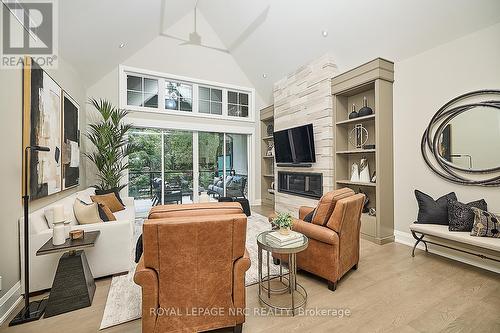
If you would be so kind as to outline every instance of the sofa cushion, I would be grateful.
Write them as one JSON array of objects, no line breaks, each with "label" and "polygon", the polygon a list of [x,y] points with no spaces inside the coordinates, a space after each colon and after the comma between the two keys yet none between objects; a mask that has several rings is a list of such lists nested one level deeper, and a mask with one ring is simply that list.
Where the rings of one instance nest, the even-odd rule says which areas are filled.
[{"label": "sofa cushion", "polygon": [[96,203],[87,204],[79,199],[76,199],[74,203],[74,213],[77,220],[79,224],[88,224],[99,223],[103,222],[99,215],[98,208],[98,204]]},{"label": "sofa cushion", "polygon": [[465,204],[458,201],[450,200],[448,202],[448,215],[449,231],[471,231],[473,227],[475,214],[471,208],[474,207],[478,208],[482,210],[487,211],[487,205],[486,200],[483,199]]},{"label": "sofa cushion", "polygon": [[316,208],[311,221],[314,224],[325,226],[328,222],[331,215],[335,207],[336,202],[341,199],[351,196],[355,194],[353,190],[349,188],[344,188],[329,192],[322,196]]},{"label": "sofa cushion", "polygon": [[415,195],[418,205],[419,209],[416,223],[425,224],[433,224],[448,225],[448,201],[450,200],[457,201],[457,198],[454,192],[445,195],[435,200],[428,195],[418,190],[415,190]]},{"label": "sofa cushion", "polygon": [[474,207],[471,207],[475,215],[474,222],[472,230],[470,234],[473,236],[486,237],[500,238],[500,216]]},{"label": "sofa cushion", "polygon": [[114,192],[108,194],[91,196],[91,200],[96,203],[105,205],[114,213],[125,209],[125,208],[120,202],[116,196]]}]

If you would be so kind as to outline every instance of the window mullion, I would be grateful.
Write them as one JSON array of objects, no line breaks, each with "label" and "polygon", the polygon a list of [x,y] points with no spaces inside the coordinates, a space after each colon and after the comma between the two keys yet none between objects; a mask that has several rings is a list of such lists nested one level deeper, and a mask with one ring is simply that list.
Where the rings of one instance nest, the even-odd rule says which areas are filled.
[{"label": "window mullion", "polygon": [[164,111],[166,109],[165,106],[165,80],[163,79],[158,79],[158,107],[160,111]]},{"label": "window mullion", "polygon": [[228,115],[228,97],[227,99],[228,90],[226,89],[222,89],[222,113],[223,117],[227,117]]},{"label": "window mullion", "polygon": [[192,112],[195,113],[199,113],[199,85],[197,84],[193,84],[192,87],[193,87],[192,92]]}]

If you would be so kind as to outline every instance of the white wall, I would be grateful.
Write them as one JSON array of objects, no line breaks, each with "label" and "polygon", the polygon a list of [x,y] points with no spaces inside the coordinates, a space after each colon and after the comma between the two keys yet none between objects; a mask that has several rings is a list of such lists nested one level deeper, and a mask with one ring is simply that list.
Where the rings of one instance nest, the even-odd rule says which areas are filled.
[{"label": "white wall", "polygon": [[[500,23],[445,44],[395,64],[394,103],[394,115],[395,211],[395,230],[409,232],[408,226],[416,219],[417,206],[413,191],[418,188],[436,198],[451,191],[455,191],[460,201],[467,202],[481,198],[486,199],[490,211],[500,212],[500,189],[465,186],[458,185],[445,181],[433,173],[425,164],[420,151],[420,141],[423,133],[431,118],[438,109],[449,100],[461,94],[475,90],[489,88],[500,89]],[[500,154],[500,151],[489,151],[493,154]]]},{"label": "white wall", "polygon": [[[0,74],[0,109],[2,113],[0,125],[0,142],[2,142],[2,163],[0,163],[0,197],[2,216],[2,221],[0,225],[0,274],[2,278],[2,289],[0,293],[0,298],[20,280],[19,237],[18,219],[22,216],[21,191],[22,177],[22,73],[22,69],[1,69]],[[61,58],[59,58],[59,65],[57,70],[51,70],[47,71],[63,89],[71,95],[81,107],[80,112],[84,112],[85,90],[78,74],[72,67]],[[30,206],[31,210],[42,207],[76,190],[72,189],[32,202]],[[80,183],[85,184],[85,171],[82,164]],[[85,118],[81,113],[80,118],[80,129],[85,127]]]},{"label": "white wall", "polygon": [[[187,77],[253,88],[252,84],[230,54],[206,48],[189,45],[180,46],[180,41],[165,37],[159,36],[139,51],[124,61],[122,65]],[[136,112],[129,118],[134,124],[159,123],[176,124],[180,126],[187,124],[193,128],[208,124],[207,119],[179,115],[175,116],[149,113],[141,114]],[[119,98],[119,70],[118,65],[114,70],[107,74],[87,90],[87,97],[106,98],[118,106]],[[259,134],[259,111],[264,105],[260,96],[255,95],[255,109],[256,115],[255,124],[223,120],[210,120],[210,124],[214,125],[213,129],[219,129],[239,127],[246,129],[245,133],[250,128]],[[198,13],[197,21],[198,31],[202,37],[202,44],[223,48],[224,46],[202,15]],[[193,30],[193,14],[189,13],[170,28],[166,33],[184,38]],[[255,176],[256,180],[260,179],[260,160],[256,159],[251,166],[256,171]],[[260,182],[254,181],[255,187],[253,193],[260,196]],[[260,156],[260,144],[253,144],[256,148],[255,155]],[[93,184],[94,180],[91,176],[92,172],[89,171],[88,184]],[[89,112],[90,120],[93,115]],[[90,171],[92,166],[87,166]]]}]

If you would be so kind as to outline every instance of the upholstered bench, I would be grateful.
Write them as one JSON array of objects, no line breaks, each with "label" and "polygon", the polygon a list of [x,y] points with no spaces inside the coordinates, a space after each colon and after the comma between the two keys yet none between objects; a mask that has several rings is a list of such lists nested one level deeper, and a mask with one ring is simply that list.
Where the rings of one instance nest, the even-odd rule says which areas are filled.
[{"label": "upholstered bench", "polygon": [[[462,252],[482,258],[500,262],[500,238],[482,237],[471,236],[469,232],[463,232],[449,231],[447,225],[427,224],[421,224],[415,223],[410,226],[411,232],[416,241],[412,251],[412,256],[414,256],[415,250],[419,243],[423,243],[425,247],[425,251],[428,252],[427,244],[431,244]],[[427,240],[423,238],[427,236]]]}]

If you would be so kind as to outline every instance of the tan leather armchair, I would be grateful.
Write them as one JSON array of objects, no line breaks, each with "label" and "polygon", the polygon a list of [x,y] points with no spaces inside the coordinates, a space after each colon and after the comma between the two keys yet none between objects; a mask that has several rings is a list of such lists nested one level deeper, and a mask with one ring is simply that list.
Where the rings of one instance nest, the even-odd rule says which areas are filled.
[{"label": "tan leather armchair", "polygon": [[[340,278],[351,269],[357,269],[359,258],[360,218],[365,198],[364,194],[356,194],[351,190],[346,188],[330,192],[323,196],[317,206],[311,222],[303,221],[304,217],[315,209],[311,207],[300,207],[299,214],[299,219],[293,219],[293,230],[305,234],[309,239],[309,244],[307,249],[297,254],[297,267],[326,279],[330,290],[334,291]],[[276,264],[281,260],[287,261],[287,257],[276,254],[272,254]]]},{"label": "tan leather armchair", "polygon": [[134,281],[142,287],[142,332],[197,332],[226,327],[234,327],[234,332],[241,332],[245,317],[245,273],[250,266],[250,259],[245,247],[247,217],[238,203],[208,203],[193,205],[178,205],[158,206],[152,209],[149,218],[143,225],[143,243],[144,251],[135,273]]}]

